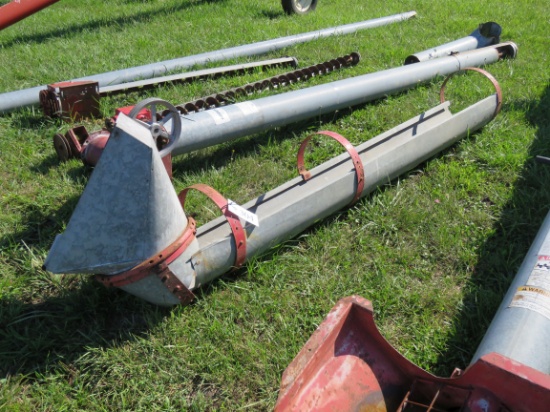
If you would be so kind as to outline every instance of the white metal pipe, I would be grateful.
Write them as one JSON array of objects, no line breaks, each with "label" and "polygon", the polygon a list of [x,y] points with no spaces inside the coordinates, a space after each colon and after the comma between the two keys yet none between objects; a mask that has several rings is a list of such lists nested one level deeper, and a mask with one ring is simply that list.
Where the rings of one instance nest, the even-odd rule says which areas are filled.
[{"label": "white metal pipe", "polygon": [[[512,41],[442,58],[399,67],[276,95],[205,111],[192,113],[182,116],[182,128],[180,136],[162,152],[163,155],[170,152],[174,155],[182,154],[274,128],[360,104],[414,87],[421,83],[426,82],[438,76],[445,76],[468,67],[481,66],[495,62],[505,57],[516,57],[517,47]],[[171,120],[165,124],[169,129]]]},{"label": "white metal pipe", "polygon": [[449,43],[444,44],[431,49],[427,50],[408,56],[405,60],[404,64],[411,64],[434,59],[460,52],[471,50],[496,44],[500,42],[501,26],[494,22],[488,22],[486,23],[480,24],[478,28],[468,36]]},{"label": "white metal pipe", "polygon": [[497,312],[471,362],[472,365],[480,358],[488,353],[495,352],[550,375],[550,213],[548,213],[542,225]]},{"label": "white metal pipe", "polygon": [[196,81],[200,79],[211,78],[229,74],[245,72],[255,68],[270,68],[282,66],[291,66],[295,68],[298,66],[298,60],[294,57],[284,57],[249,63],[206,69],[166,76],[152,78],[114,85],[100,87],[99,90],[100,95],[105,95],[117,93],[125,90],[142,88],[156,86],[162,83],[179,82],[187,82]]},{"label": "white metal pipe", "polygon": [[[160,76],[170,71],[186,69],[194,66],[241,57],[259,55],[314,40],[327,37],[354,33],[360,30],[368,29],[399,22],[409,19],[415,16],[417,12],[412,11],[404,13],[320,30],[249,44],[233,47],[151,64],[73,79],[72,81],[92,80],[98,82],[100,86],[114,85],[139,79],[145,79]],[[17,108],[38,104],[40,91],[46,89],[47,85],[46,85],[0,94],[0,113],[8,112]]]}]

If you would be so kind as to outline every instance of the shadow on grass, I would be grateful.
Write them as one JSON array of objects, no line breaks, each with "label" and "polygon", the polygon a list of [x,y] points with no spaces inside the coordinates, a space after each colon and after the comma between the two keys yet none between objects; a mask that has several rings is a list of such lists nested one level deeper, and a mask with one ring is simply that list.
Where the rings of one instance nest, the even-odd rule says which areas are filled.
[{"label": "shadow on grass", "polygon": [[530,148],[529,157],[515,186],[513,196],[502,211],[499,221],[495,223],[495,232],[485,243],[481,249],[477,266],[468,286],[469,292],[464,298],[462,311],[454,323],[454,333],[449,339],[449,350],[441,355],[435,373],[441,376],[449,376],[454,367],[466,367],[470,361],[503,299],[543,221],[550,208],[550,194],[547,189],[550,179],[550,167],[536,162],[535,155],[550,156],[550,88],[548,85],[539,101],[522,101],[509,103],[503,107],[503,112],[510,110],[526,111],[526,121],[537,128],[536,137]]},{"label": "shadow on grass", "polygon": [[[71,164],[69,169],[65,168],[63,171],[63,175],[67,178],[76,183],[85,183],[90,177],[93,171],[93,167],[85,165],[78,159],[70,159]],[[52,154],[42,159],[40,163],[30,166],[30,170],[34,173],[38,173],[44,175],[48,175],[51,170],[59,170],[60,166],[63,162],[58,158],[56,154]]]},{"label": "shadow on grass", "polygon": [[287,15],[283,12],[283,11],[282,7],[279,12],[274,12],[270,10],[264,10],[260,12],[256,13],[259,17],[268,18],[266,19],[273,20],[279,19]]},{"label": "shadow on grass", "polygon": [[43,211],[39,204],[25,204],[24,229],[0,237],[0,257],[8,264],[14,278],[12,284],[15,294],[5,290],[0,299],[0,379],[14,375],[21,375],[30,379],[47,374],[55,374],[84,354],[91,348],[108,348],[136,338],[145,334],[168,313],[167,309],[153,306],[118,289],[107,289],[89,277],[74,275],[52,275],[39,268],[43,257],[35,255],[36,250],[48,250],[54,237],[63,230],[63,223],[68,221],[80,196],[73,196],[52,214]]},{"label": "shadow on grass", "polygon": [[34,248],[46,248],[53,240],[56,234],[62,231],[64,223],[68,220],[77,204],[79,196],[73,196],[67,200],[53,213],[45,212],[40,204],[33,203],[32,199],[24,198],[20,199],[14,198],[11,203],[19,202],[15,205],[25,210],[22,214],[21,230],[13,233],[3,233],[0,237],[0,257],[5,257],[10,259],[10,254],[16,254],[17,245],[25,245],[26,250]]},{"label": "shadow on grass", "polygon": [[[112,26],[121,27],[149,21],[154,17],[158,19],[166,15],[191,8],[201,4],[210,4],[223,2],[227,0],[196,0],[182,2],[177,5],[167,5],[163,7],[156,7],[154,12],[148,11],[137,12],[133,14],[115,17],[108,19],[103,18],[83,23],[77,23],[46,32],[37,34],[17,36],[1,45],[5,48],[20,44],[41,43],[53,37],[63,37],[90,30],[95,30],[103,27]],[[143,1],[131,0],[124,1],[130,8],[132,3],[143,3]]]},{"label": "shadow on grass", "polygon": [[[0,379],[19,375],[28,380],[40,379],[46,375],[70,374],[71,365],[75,363],[90,350],[114,348],[148,336],[151,329],[168,317],[174,308],[169,308],[156,306],[116,288],[108,289],[87,276],[73,275],[52,275],[42,272],[29,277],[28,281],[39,296],[36,300],[32,295],[15,298],[5,297],[0,299]],[[233,283],[247,272],[244,268],[221,277],[225,283]],[[196,291],[196,301],[207,299],[212,292],[209,284]]]},{"label": "shadow on grass", "polygon": [[[106,348],[118,345],[144,335],[168,313],[168,309],[153,306],[117,290],[109,290],[89,279],[84,281],[77,276],[64,276],[59,283],[64,284],[58,296],[52,297],[44,302],[33,303],[31,296],[29,302],[8,298],[0,299],[0,375],[4,377],[20,374],[32,379],[36,373],[41,375],[51,373],[75,361],[91,348]],[[54,288],[59,291],[60,285]]]}]

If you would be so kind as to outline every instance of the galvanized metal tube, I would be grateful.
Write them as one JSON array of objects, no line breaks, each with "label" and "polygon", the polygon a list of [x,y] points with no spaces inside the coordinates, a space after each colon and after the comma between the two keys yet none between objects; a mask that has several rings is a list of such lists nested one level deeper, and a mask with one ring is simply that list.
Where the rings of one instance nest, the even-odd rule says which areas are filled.
[{"label": "galvanized metal tube", "polygon": [[[149,216],[153,211],[178,210],[173,189],[166,189],[168,178],[165,170],[148,166],[152,162],[143,162],[141,156],[160,164],[160,152],[150,150],[151,142],[146,136],[147,128],[134,128],[137,137],[123,142],[117,139],[108,145],[64,233],[56,238],[45,263],[46,269],[55,273],[98,273],[113,275],[135,263],[136,259],[127,259],[124,247],[135,257],[136,244],[146,241],[138,228],[144,226],[150,233],[164,233],[168,224],[166,218],[153,226]],[[243,228],[247,232],[246,255],[247,259],[297,234],[317,221],[346,206],[356,195],[357,175],[347,152],[311,170],[312,179],[305,181],[298,177],[242,206],[258,216],[259,226],[248,224]],[[466,135],[480,128],[493,118],[499,103],[498,97],[493,95],[454,115],[449,110],[446,102],[371,140],[356,148],[367,174],[361,196],[365,196],[378,186],[421,163]],[[174,260],[169,268],[187,288],[194,289],[230,270],[234,265],[237,247],[225,218],[218,218],[199,228],[193,250],[185,256]],[[120,288],[156,304],[169,305],[178,304],[177,298],[171,298],[157,276],[153,274],[145,278]],[[147,165],[153,177],[133,176],[131,164]],[[163,190],[170,190],[172,194],[160,193],[150,181],[163,182]],[[120,194],[118,187],[132,187],[126,198]],[[115,216],[109,213],[102,215],[102,210],[123,210]],[[79,254],[75,256],[70,253],[74,244],[79,244]],[[124,119],[125,136],[133,131]],[[134,236],[127,235],[127,226],[134,228]],[[130,192],[139,194],[139,201],[134,200]],[[120,173],[120,168],[126,168],[125,173]],[[144,189],[138,190],[140,181]],[[124,161],[115,159],[120,156]]]},{"label": "galvanized metal tube", "polygon": [[299,65],[296,57],[283,57],[280,58],[248,63],[201,70],[179,74],[142,80],[115,85],[99,87],[99,92],[101,96],[109,95],[133,89],[143,89],[157,86],[161,83],[192,82],[201,79],[218,77],[223,75],[227,75],[248,72],[258,68],[267,68],[291,66],[295,68]]},{"label": "galvanized metal tube", "polygon": [[[314,77],[321,76],[332,72],[336,70],[355,65],[360,61],[360,55],[354,52],[349,55],[344,56],[321,63],[270,77],[227,90],[218,92],[209,96],[178,104],[176,107],[180,113],[186,115],[192,112],[197,112],[231,104],[234,102],[235,97],[249,95],[261,92],[270,89],[279,89],[285,86],[299,82],[303,82]],[[170,111],[164,111],[163,115],[168,114]],[[205,99],[208,103],[203,105]]]},{"label": "galvanized metal tube", "polygon": [[[187,69],[194,66],[241,57],[264,54],[317,39],[333,36],[354,33],[360,30],[368,29],[399,22],[414,17],[417,12],[409,12],[331,28],[315,31],[244,45],[229,48],[146,65],[73,79],[72,81],[91,80],[98,82],[100,86],[114,85],[135,80],[160,76],[170,71],[176,70]],[[0,113],[7,112],[14,109],[39,103],[39,93],[48,86],[43,85],[27,89],[0,94]]]},{"label": "galvanized metal tube", "polygon": [[17,0],[6,4],[0,7],[0,30],[1,30],[45,8],[59,1],[60,0]]},{"label": "galvanized metal tube", "polygon": [[231,140],[335,111],[360,104],[408,89],[439,76],[444,76],[468,67],[479,66],[495,62],[506,56],[515,57],[518,48],[513,42],[508,42],[425,62],[400,67],[277,95],[206,111],[191,113],[182,117],[183,126],[181,134],[170,146],[163,150],[163,155],[170,151],[173,155],[182,154]]},{"label": "galvanized metal tube", "polygon": [[473,364],[484,355],[495,352],[535,369],[546,374],[550,374],[550,213],[548,213],[539,231],[488,329],[471,362]]},{"label": "galvanized metal tube", "polygon": [[[299,177],[243,205],[243,207],[257,214],[259,219],[259,227],[247,226],[247,258],[254,256],[281,242],[298,234],[317,221],[345,207],[353,198],[357,180],[352,163],[347,152],[311,170],[312,178],[305,182]],[[362,197],[370,193],[378,187],[414,167],[487,123],[493,118],[497,102],[496,96],[491,96],[454,115],[449,111],[447,102],[428,111],[391,130],[356,147],[366,172]],[[207,283],[231,269],[235,256],[235,248],[231,233],[222,219],[216,219],[198,229],[197,236],[200,248],[188,264],[187,270],[196,274],[196,286]]]},{"label": "galvanized metal tube", "polygon": [[478,28],[468,36],[458,40],[438,46],[438,47],[420,52],[409,56],[405,60],[405,65],[434,59],[460,52],[471,50],[496,44],[500,42],[500,35],[502,30],[501,26],[494,22],[489,22],[480,24]]}]

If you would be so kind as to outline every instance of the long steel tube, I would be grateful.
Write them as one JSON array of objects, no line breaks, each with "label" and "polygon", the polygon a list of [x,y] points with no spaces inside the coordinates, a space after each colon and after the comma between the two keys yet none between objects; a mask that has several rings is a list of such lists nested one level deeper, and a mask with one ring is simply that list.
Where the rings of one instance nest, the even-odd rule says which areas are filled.
[{"label": "long steel tube", "polygon": [[550,213],[548,213],[541,227],[487,331],[472,360],[472,364],[488,353],[495,352],[550,375]]},{"label": "long steel tube", "polygon": [[152,88],[162,83],[167,83],[192,82],[197,80],[251,72],[255,69],[265,69],[269,68],[290,66],[295,68],[298,67],[298,60],[294,57],[284,57],[267,60],[214,68],[210,69],[206,69],[166,76],[152,78],[114,85],[99,87],[99,95],[104,96],[114,94],[129,90]]},{"label": "long steel tube", "polygon": [[[164,234],[171,226],[149,217],[171,209],[175,211],[173,188],[168,194],[158,191],[151,181],[170,180],[162,167],[150,167],[151,162],[160,164],[160,153],[150,149],[151,141],[146,129],[134,128],[135,139],[115,139],[108,145],[64,233],[56,238],[45,263],[45,269],[55,273],[98,273],[113,275],[130,268],[138,262],[136,251],[143,244],[153,242],[155,235],[150,239],[143,234]],[[246,258],[249,259],[276,244],[297,234],[315,222],[346,206],[355,197],[357,175],[347,152],[311,170],[312,178],[306,182],[298,177],[242,206],[259,217],[259,226],[246,224]],[[366,173],[364,187],[360,195],[365,196],[377,187],[426,160],[464,136],[480,128],[493,118],[500,102],[495,94],[454,115],[446,102],[371,140],[356,148]],[[199,228],[195,242],[184,257],[175,259],[169,267],[187,288],[194,289],[231,269],[235,261],[237,245],[224,218],[218,218]],[[173,305],[179,302],[163,285],[156,275],[152,275],[120,288],[158,305]],[[126,117],[122,117],[121,127],[131,131]],[[157,253],[166,245],[158,245],[159,249],[147,252]],[[172,225],[183,225],[177,218]],[[146,178],[146,169],[154,176]],[[142,253],[142,259],[148,259],[147,253]],[[128,195],[120,194],[128,188]]]},{"label": "long steel tube", "polygon": [[360,104],[408,89],[439,76],[444,76],[468,67],[479,66],[495,62],[504,57],[515,57],[518,48],[513,42],[508,42],[433,60],[395,68],[272,96],[206,111],[191,113],[182,117],[182,125],[181,133],[170,146],[163,150],[163,155],[170,151],[173,155],[182,154],[267,130]]},{"label": "long steel tube", "polygon": [[15,1],[12,1],[0,7],[0,30],[1,30],[45,8],[59,1],[60,0],[19,0]]},{"label": "long steel tube", "polygon": [[[351,161],[346,153],[312,170],[314,178],[304,183],[300,177],[243,205],[243,207],[256,213],[261,218],[259,227],[248,226],[247,257],[257,255],[272,246],[301,232],[317,221],[345,207],[353,199],[356,177]],[[453,116],[448,109],[448,103],[438,106],[383,134],[357,147],[365,172],[365,183],[361,198],[385,183],[414,167],[489,122],[494,116],[497,98],[491,96]],[[193,256],[190,267],[194,268],[197,286],[208,282],[229,270],[235,257],[232,238],[221,218],[199,228],[197,235],[201,250]]]},{"label": "long steel tube", "polygon": [[[170,71],[186,69],[198,65],[241,57],[264,54],[287,47],[317,39],[333,36],[354,33],[360,30],[368,29],[403,21],[416,16],[415,11],[408,12],[346,25],[339,26],[265,41],[223,49],[151,64],[73,79],[73,81],[90,80],[98,82],[100,86],[114,85],[139,79],[145,79],[160,76]],[[46,85],[0,94],[0,113],[7,112],[14,109],[39,103],[39,91],[46,89]]]},{"label": "long steel tube", "polygon": [[416,63],[446,56],[459,52],[471,50],[496,44],[500,42],[501,26],[494,22],[489,22],[480,24],[478,28],[468,36],[449,43],[444,44],[431,49],[416,53],[408,56],[405,60],[404,64],[409,64]]}]

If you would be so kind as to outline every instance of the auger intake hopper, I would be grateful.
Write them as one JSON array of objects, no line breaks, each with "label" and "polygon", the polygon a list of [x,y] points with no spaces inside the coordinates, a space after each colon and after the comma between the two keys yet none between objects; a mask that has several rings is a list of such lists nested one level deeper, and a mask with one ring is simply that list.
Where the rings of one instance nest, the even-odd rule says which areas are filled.
[{"label": "auger intake hopper", "polygon": [[424,412],[540,412],[547,411],[550,404],[550,376],[493,352],[482,357],[464,371],[456,370],[450,378],[437,377],[414,365],[394,349],[379,332],[374,322],[372,303],[358,296],[352,296],[340,300],[327,316],[283,374],[276,412],[325,412],[366,411],[389,412],[399,411]]},{"label": "auger intake hopper", "polygon": [[[48,270],[59,273],[109,274],[118,273],[127,273],[134,268],[141,268],[140,263],[154,260],[159,270],[155,272],[130,272],[126,283],[118,284],[120,288],[156,304],[166,306],[184,302],[187,298],[178,292],[187,290],[178,284],[167,286],[165,282],[174,280],[163,275],[170,275],[166,270],[161,274],[160,265],[166,264],[166,258],[179,257],[181,261],[172,264],[172,269],[177,270],[197,249],[194,222],[186,217],[162,160],[147,129],[143,128],[135,121],[121,114],[113,135],[109,140],[108,147],[90,179],[63,234],[56,237],[44,265]],[[187,285],[193,285],[193,279],[185,279]]]}]

